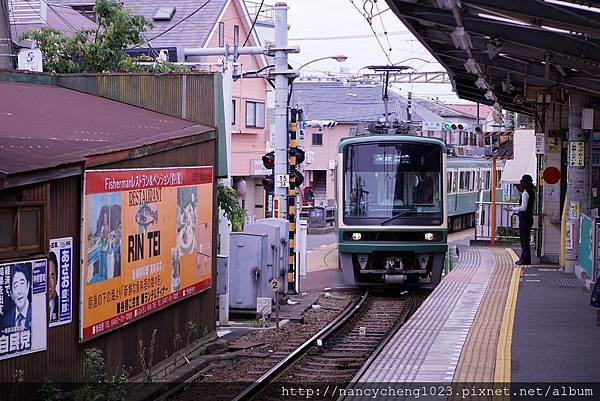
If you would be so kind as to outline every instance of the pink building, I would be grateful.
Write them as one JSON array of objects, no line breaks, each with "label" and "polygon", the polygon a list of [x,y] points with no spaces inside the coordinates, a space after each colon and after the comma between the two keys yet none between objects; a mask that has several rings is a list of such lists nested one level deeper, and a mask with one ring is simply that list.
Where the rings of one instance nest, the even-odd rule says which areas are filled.
[{"label": "pink building", "polygon": [[[248,36],[254,18],[243,0],[212,0],[199,9],[201,4],[196,0],[179,0],[169,3],[159,0],[122,0],[122,3],[136,14],[144,16],[153,23],[153,27],[143,34],[148,43],[128,50],[129,53],[156,56],[158,51],[168,50],[168,60],[172,62],[196,62],[195,69],[218,71],[221,63],[217,57],[185,57],[184,49],[189,48],[199,48],[233,46],[237,42],[241,46],[247,41],[246,46],[261,46],[257,33],[258,25],[262,33],[275,25],[269,17],[272,6],[264,5],[259,19],[252,34]],[[261,183],[264,173],[262,166],[261,157],[265,152],[265,145],[268,138],[269,126],[267,104],[267,82],[261,78],[240,78],[232,83],[232,152],[230,172],[250,219],[264,217],[264,193]],[[267,64],[263,56],[246,56],[239,56],[236,64],[238,73],[258,70]],[[73,7],[87,15],[92,15],[93,2],[78,0],[56,0],[54,3]]]}]

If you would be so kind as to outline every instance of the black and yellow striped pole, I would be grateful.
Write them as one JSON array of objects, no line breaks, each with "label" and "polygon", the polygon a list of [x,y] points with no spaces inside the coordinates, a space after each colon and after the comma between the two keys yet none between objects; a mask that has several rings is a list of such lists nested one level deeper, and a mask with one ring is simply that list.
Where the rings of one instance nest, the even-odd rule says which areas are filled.
[{"label": "black and yellow striped pole", "polygon": [[297,146],[297,109],[291,109],[290,113],[289,136],[290,151],[289,152],[289,179],[290,185],[288,191],[288,203],[289,239],[288,272],[288,292],[295,293],[295,228],[295,210],[296,188],[296,178],[295,174],[296,168],[296,156],[294,150]]},{"label": "black and yellow striped pole", "polygon": [[296,292],[296,284],[295,247],[296,219],[296,202],[297,190],[303,182],[304,178],[302,174],[297,170],[297,165],[304,161],[304,151],[298,147],[297,130],[297,122],[300,112],[296,109],[290,109],[289,140],[290,147],[289,152],[289,181],[290,185],[288,191],[288,210],[289,232],[288,279],[288,292],[292,293]]}]

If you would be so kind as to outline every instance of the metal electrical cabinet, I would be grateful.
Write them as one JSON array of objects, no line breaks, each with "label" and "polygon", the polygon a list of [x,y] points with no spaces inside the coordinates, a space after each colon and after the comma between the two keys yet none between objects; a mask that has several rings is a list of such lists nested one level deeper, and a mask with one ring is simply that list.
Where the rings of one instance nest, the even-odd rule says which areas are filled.
[{"label": "metal electrical cabinet", "polygon": [[287,291],[287,275],[289,256],[289,243],[288,239],[289,235],[288,230],[289,224],[287,220],[271,218],[257,220],[255,224],[247,225],[244,230],[249,233],[267,234],[269,239],[269,244],[267,254],[267,263],[270,267],[271,276],[267,280],[271,278],[276,277],[280,279],[282,284],[280,293],[285,294]]},{"label": "metal electrical cabinet", "polygon": [[273,297],[273,293],[268,285],[268,281],[272,278],[272,270],[268,261],[269,237],[264,233],[252,233],[243,232],[239,233],[231,233],[230,247],[229,280],[229,304],[231,309],[247,309],[256,310],[257,302],[257,297]]}]

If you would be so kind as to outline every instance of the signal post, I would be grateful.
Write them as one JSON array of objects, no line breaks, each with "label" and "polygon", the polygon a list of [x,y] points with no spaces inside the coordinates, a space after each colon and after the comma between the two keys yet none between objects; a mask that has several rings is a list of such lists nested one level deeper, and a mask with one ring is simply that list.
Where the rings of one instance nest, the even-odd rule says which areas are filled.
[{"label": "signal post", "polygon": [[296,279],[300,276],[296,273],[295,258],[296,211],[296,202],[297,190],[304,181],[303,175],[297,170],[297,166],[303,162],[305,158],[305,153],[302,149],[298,148],[297,129],[297,122],[299,115],[298,109],[290,109],[289,142],[290,146],[288,154],[289,158],[289,184],[287,204],[288,208],[289,234],[288,288],[288,292],[297,292],[298,288]]}]

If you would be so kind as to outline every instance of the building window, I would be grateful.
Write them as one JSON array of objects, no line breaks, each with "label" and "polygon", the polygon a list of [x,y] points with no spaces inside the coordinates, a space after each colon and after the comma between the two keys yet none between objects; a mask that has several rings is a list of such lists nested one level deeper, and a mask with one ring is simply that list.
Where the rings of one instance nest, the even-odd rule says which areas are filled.
[{"label": "building window", "polygon": [[42,227],[43,221],[43,206],[39,205],[29,205],[25,206],[0,206],[0,255],[5,256],[16,256],[39,253],[43,253],[43,231]]},{"label": "building window", "polygon": [[239,46],[239,42],[240,32],[239,27],[238,25],[234,25],[234,30],[233,34],[234,40],[234,46]]},{"label": "building window", "polygon": [[314,132],[316,133],[312,133],[312,145],[321,146],[322,146],[323,142],[322,132]]},{"label": "building window", "polygon": [[247,101],[246,104],[246,127],[255,128],[265,128],[265,104],[257,102]]},{"label": "building window", "polygon": [[225,26],[224,22],[219,22],[219,28],[218,35],[219,43],[219,47],[224,47],[225,45]]},{"label": "building window", "polygon": [[357,128],[353,127],[351,128],[349,128],[349,136],[356,136],[357,132]]},{"label": "building window", "polygon": [[234,99],[232,99],[232,105],[231,120],[231,124],[234,125],[235,125],[236,121],[236,100]]}]

